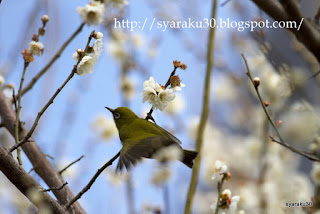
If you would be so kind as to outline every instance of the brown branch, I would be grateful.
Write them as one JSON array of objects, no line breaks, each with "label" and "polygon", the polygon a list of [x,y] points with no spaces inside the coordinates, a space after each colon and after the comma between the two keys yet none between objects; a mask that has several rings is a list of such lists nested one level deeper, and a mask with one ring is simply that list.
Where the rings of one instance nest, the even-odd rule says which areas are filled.
[{"label": "brown branch", "polygon": [[33,200],[29,193],[31,189],[37,189],[41,195],[44,203],[48,206],[53,213],[60,213],[67,214],[67,211],[52,197],[47,193],[39,191],[43,189],[21,166],[15,161],[10,152],[9,152],[2,147],[0,147],[0,169],[9,180],[13,184],[39,209],[41,209],[42,204],[37,201]]},{"label": "brown branch", "polygon": [[81,157],[76,160],[72,162],[64,168],[57,173],[61,174],[70,167],[74,164],[80,161],[84,156],[83,154]]},{"label": "brown branch", "polygon": [[40,70],[40,71],[30,82],[22,91],[22,95],[23,95],[31,89],[44,73],[45,74],[47,71],[53,64],[61,55],[62,53],[72,40],[81,32],[83,27],[84,27],[84,23],[82,23],[78,28],[70,37],[66,42],[64,42],[60,49],[58,51],[48,63],[44,68]]},{"label": "brown branch", "polygon": [[120,150],[116,155],[100,168],[92,178],[88,184],[73,198],[64,206],[68,209],[74,202],[75,202],[79,199],[80,199],[83,194],[89,190],[97,178],[108,166],[112,165],[113,161],[117,159],[120,155]]},{"label": "brown branch", "polygon": [[[277,21],[294,21],[298,24],[300,23],[303,17],[302,15],[297,1],[291,0],[290,1],[286,0],[281,0],[280,2],[275,0],[252,0],[256,5],[271,17]],[[320,62],[320,33],[313,23],[308,20],[309,19],[304,19],[301,25],[300,30],[294,29],[289,29],[306,48],[317,58],[318,62]]]},{"label": "brown branch", "polygon": [[[22,149],[23,149],[26,155],[32,164],[36,173],[42,178],[49,187],[55,187],[60,186],[64,183],[61,177],[53,167],[32,137],[29,139],[29,143],[22,145]],[[2,119],[2,122],[7,129],[14,138],[15,131],[14,126],[16,118],[16,115],[12,108],[9,100],[5,96],[1,91],[0,94],[0,115]],[[53,190],[54,194],[60,203],[63,204],[67,203],[70,198],[73,198],[73,195],[69,188],[66,186],[64,191],[59,191]],[[78,202],[73,205],[75,213],[85,213],[85,212]],[[19,133],[19,138],[23,138],[27,134],[27,130],[21,124],[21,129]]]},{"label": "brown branch", "polygon": [[245,64],[247,72],[246,74],[247,74],[250,80],[254,87],[258,97],[261,105],[266,115],[266,116],[277,135],[280,140],[281,141],[277,141],[271,137],[270,137],[272,141],[277,143],[287,148],[293,152],[305,157],[313,161],[320,161],[319,157],[316,157],[309,154],[305,152],[299,150],[291,146],[284,140],[275,124],[275,123],[272,119],[265,105],[258,88],[259,88],[259,86],[255,84],[250,71],[247,61],[244,55],[242,53],[241,55]]},{"label": "brown branch", "polygon": [[[203,96],[202,111],[200,122],[197,132],[196,143],[196,151],[198,151],[198,155],[194,163],[190,185],[185,206],[184,214],[190,214],[192,209],[192,205],[198,182],[198,179],[200,168],[202,152],[202,147],[205,127],[206,125],[209,113],[210,92],[211,76],[213,65],[213,53],[214,49],[215,29],[217,28],[210,28],[208,38],[207,59],[207,63],[205,80]],[[217,0],[214,0],[212,4],[211,18],[216,18]]]}]

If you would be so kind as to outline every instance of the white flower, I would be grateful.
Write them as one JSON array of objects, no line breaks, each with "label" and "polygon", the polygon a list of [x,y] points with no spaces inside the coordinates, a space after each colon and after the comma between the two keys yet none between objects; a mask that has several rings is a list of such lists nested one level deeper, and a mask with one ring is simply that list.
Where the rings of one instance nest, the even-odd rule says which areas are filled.
[{"label": "white flower", "polygon": [[105,140],[109,140],[117,134],[117,129],[114,123],[113,119],[111,119],[103,115],[99,115],[94,121],[93,124],[93,128],[98,131],[99,134],[101,139]]},{"label": "white flower", "polygon": [[142,101],[144,104],[147,100],[152,106],[155,106],[157,103],[157,93],[154,88],[149,87],[145,87],[143,90],[141,95],[143,99]]},{"label": "white flower", "polygon": [[147,87],[155,88],[156,83],[153,77],[150,77],[149,80],[144,81],[143,86],[144,88]]},{"label": "white flower", "polygon": [[[218,213],[225,214],[234,214],[236,209],[237,209],[237,205],[240,199],[240,197],[238,196],[232,196],[231,198],[231,192],[229,189],[225,189],[222,193],[221,195],[220,202],[223,202],[223,207],[220,207]],[[210,208],[213,209],[214,212],[217,206],[217,202],[215,202],[211,204]]]},{"label": "white flower", "polygon": [[80,15],[83,22],[90,26],[91,25],[97,26],[99,24],[103,22],[103,17],[105,10],[104,4],[99,1],[96,1],[92,0],[91,2],[84,7],[78,7],[76,10]]},{"label": "white flower", "polygon": [[153,156],[154,159],[156,159],[161,162],[165,162],[173,160],[181,160],[183,155],[182,152],[181,148],[177,147],[179,146],[171,145],[173,146],[168,146],[163,148],[156,152]]},{"label": "white flower", "polygon": [[103,42],[102,44],[102,39],[97,39],[94,44],[93,47],[93,57],[97,58],[95,59],[98,60],[98,59],[101,54],[102,48]]},{"label": "white flower", "polygon": [[184,86],[185,88],[185,84],[181,83],[179,84],[181,85],[170,88],[175,92],[181,91]]},{"label": "white flower", "polygon": [[80,62],[77,67],[77,74],[81,76],[85,76],[87,74],[91,74],[94,70],[94,65],[95,65],[97,61],[95,57],[88,56],[84,56]]},{"label": "white flower", "polygon": [[142,95],[141,95],[143,99],[142,101],[143,103],[147,101],[155,108],[160,110],[163,111],[170,101],[174,100],[175,96],[174,90],[170,89],[164,89],[160,84],[156,83],[153,77],[150,77],[150,79],[143,82],[143,90]]},{"label": "white flower", "polygon": [[237,207],[237,205],[240,199],[240,196],[233,196],[231,199],[231,204],[229,206],[229,213],[234,213]]},{"label": "white flower", "polygon": [[0,86],[4,84],[5,80],[3,76],[1,74],[0,76]]},{"label": "white flower", "polygon": [[41,56],[42,52],[43,54],[44,47],[43,43],[39,42],[31,41],[29,44],[29,48],[28,50],[34,55]]},{"label": "white flower", "polygon": [[312,169],[310,175],[313,181],[316,185],[320,185],[320,163],[314,162],[312,166]]},{"label": "white flower", "polygon": [[158,108],[159,110],[163,111],[170,101],[174,100],[175,96],[175,94],[173,90],[171,89],[167,89],[165,90],[160,92],[157,97],[158,97],[156,104],[154,107]]},{"label": "white flower", "polygon": [[211,178],[212,180],[216,179],[219,175],[222,175],[227,172],[227,165],[223,164],[220,160],[217,160],[215,163],[215,172],[212,176]]},{"label": "white flower", "polygon": [[75,60],[78,60],[79,59],[79,55],[78,52],[76,52],[72,54],[72,58]]}]

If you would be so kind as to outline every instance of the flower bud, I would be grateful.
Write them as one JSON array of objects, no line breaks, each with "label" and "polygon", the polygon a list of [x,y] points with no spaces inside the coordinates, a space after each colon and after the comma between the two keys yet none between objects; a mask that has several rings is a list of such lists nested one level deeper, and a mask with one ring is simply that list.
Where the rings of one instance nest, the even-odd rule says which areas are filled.
[{"label": "flower bud", "polygon": [[260,78],[258,77],[256,77],[253,79],[253,83],[256,89],[260,84]]},{"label": "flower bud", "polygon": [[46,31],[45,30],[44,28],[39,28],[38,30],[38,34],[42,36],[44,36]]},{"label": "flower bud", "polygon": [[32,40],[36,42],[39,40],[38,35],[37,34],[33,34]]},{"label": "flower bud", "polygon": [[221,198],[224,199],[232,198],[231,197],[231,191],[229,189],[225,189],[221,194]]},{"label": "flower bud", "polygon": [[182,70],[186,70],[187,67],[185,63],[183,62],[180,66],[180,67]]},{"label": "flower bud", "polygon": [[181,81],[178,75],[174,76],[171,76],[170,78],[170,82],[172,87],[180,86]]},{"label": "flower bud", "polygon": [[226,180],[228,181],[231,177],[231,176],[230,172],[226,172],[224,175]]},{"label": "flower bud", "polygon": [[268,100],[264,102],[265,107],[267,107],[271,104],[270,103]]},{"label": "flower bud", "polygon": [[96,39],[101,39],[103,36],[104,35],[100,32],[96,32],[98,33],[94,33],[93,37]]},{"label": "flower bud", "polygon": [[41,20],[44,26],[49,20],[49,16],[47,15],[43,15],[41,18]]},{"label": "flower bud", "polygon": [[175,68],[176,68],[180,67],[181,63],[180,61],[176,60],[172,62],[174,63],[173,64]]},{"label": "flower bud", "polygon": [[32,62],[34,59],[34,58],[31,52],[26,49],[24,49],[21,54],[23,55],[24,60],[28,62]]},{"label": "flower bud", "polygon": [[277,120],[275,123],[275,125],[280,126],[283,122],[281,120]]}]

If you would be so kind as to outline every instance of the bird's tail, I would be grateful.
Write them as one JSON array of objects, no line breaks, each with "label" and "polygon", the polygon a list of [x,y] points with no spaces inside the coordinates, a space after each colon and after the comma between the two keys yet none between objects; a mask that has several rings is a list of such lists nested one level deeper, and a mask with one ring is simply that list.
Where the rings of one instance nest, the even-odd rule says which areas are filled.
[{"label": "bird's tail", "polygon": [[187,150],[183,150],[183,157],[182,162],[187,166],[190,168],[194,167],[193,166],[193,161],[197,156],[198,152],[194,151]]}]

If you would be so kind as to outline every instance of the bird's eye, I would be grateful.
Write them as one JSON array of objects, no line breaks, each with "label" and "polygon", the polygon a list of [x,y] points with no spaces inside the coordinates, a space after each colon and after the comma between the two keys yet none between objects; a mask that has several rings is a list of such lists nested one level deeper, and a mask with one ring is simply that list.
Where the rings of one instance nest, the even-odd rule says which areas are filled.
[{"label": "bird's eye", "polygon": [[120,114],[119,113],[115,113],[114,115],[115,119],[119,119],[120,118]]}]

